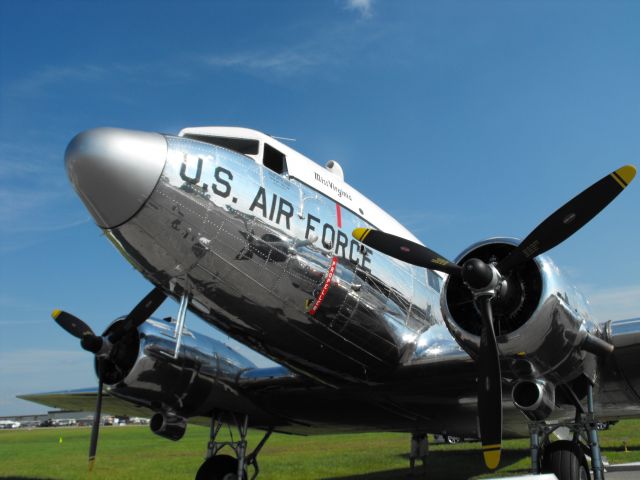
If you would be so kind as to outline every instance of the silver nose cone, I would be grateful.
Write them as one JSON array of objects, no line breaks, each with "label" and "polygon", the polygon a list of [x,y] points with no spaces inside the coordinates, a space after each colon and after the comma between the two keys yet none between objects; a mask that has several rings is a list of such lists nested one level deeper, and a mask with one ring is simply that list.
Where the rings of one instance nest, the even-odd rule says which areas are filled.
[{"label": "silver nose cone", "polygon": [[167,142],[161,134],[111,128],[97,128],[80,133],[68,145],[65,155],[65,165],[70,179],[83,202],[100,227],[107,228],[117,227],[132,218],[142,207],[153,191],[163,170],[167,155]]}]

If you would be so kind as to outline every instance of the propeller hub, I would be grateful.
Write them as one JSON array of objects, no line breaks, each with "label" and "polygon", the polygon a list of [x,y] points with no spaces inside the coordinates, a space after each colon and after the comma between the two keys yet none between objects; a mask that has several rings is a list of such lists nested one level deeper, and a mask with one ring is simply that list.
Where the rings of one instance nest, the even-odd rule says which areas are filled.
[{"label": "propeller hub", "polygon": [[485,291],[496,287],[500,279],[497,270],[491,265],[477,258],[471,258],[465,262],[462,268],[462,273],[463,281],[474,291]]},{"label": "propeller hub", "polygon": [[81,342],[81,347],[87,351],[97,354],[102,349],[104,342],[102,337],[92,334],[88,334],[83,335]]}]

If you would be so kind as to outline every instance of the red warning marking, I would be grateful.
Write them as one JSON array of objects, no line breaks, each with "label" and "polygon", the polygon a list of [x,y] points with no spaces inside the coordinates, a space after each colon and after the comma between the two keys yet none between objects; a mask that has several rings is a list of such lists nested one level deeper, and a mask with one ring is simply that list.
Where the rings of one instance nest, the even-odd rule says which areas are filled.
[{"label": "red warning marking", "polygon": [[336,268],[338,259],[334,256],[322,289],[315,303],[309,311],[309,314],[314,315],[317,311],[322,303],[330,287],[332,279],[334,275]]},{"label": "red warning marking", "polygon": [[336,203],[336,208],[337,224],[338,228],[342,228],[342,224],[341,209],[340,204]]}]

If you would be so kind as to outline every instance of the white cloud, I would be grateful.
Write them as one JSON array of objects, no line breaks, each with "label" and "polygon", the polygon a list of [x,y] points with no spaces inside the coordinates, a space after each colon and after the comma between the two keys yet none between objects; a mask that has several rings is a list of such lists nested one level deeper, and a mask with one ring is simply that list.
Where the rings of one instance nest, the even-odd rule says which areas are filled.
[{"label": "white cloud", "polygon": [[62,231],[91,223],[91,219],[87,212],[75,207],[69,208],[73,193],[62,189],[53,187],[51,191],[31,189],[14,185],[9,187],[0,187],[0,255],[25,249],[46,240],[45,234]]},{"label": "white cloud", "polygon": [[79,66],[49,66],[35,72],[12,86],[11,94],[31,95],[42,92],[52,85],[56,85],[63,82],[86,81],[94,81],[103,77],[108,71],[106,68],[94,65],[83,65]]},{"label": "white cloud", "polygon": [[[318,31],[313,31],[303,36],[296,36],[296,41],[250,50],[232,50],[225,54],[197,55],[190,57],[197,65],[213,68],[230,68],[263,74],[267,73],[275,76],[286,77],[308,73],[327,75],[341,67],[352,65],[353,61],[366,62],[371,61],[370,52],[378,49],[378,45],[386,45],[385,38],[393,34],[393,28],[387,25],[374,28],[367,22],[354,28],[353,22],[342,21],[324,27]],[[359,13],[361,17],[370,17],[372,13],[372,0],[351,0],[345,4],[345,8],[351,9]],[[188,61],[189,65],[194,67],[194,63]]]},{"label": "white cloud", "polygon": [[[19,98],[54,93],[62,86],[89,84],[95,85],[99,82],[126,82],[130,83],[147,82],[149,77],[154,77],[154,83],[176,84],[192,78],[203,67],[243,69],[247,71],[264,72],[285,76],[303,73],[315,67],[317,72],[339,64],[348,64],[347,58],[359,57],[358,52],[369,48],[371,43],[378,41],[383,34],[379,27],[374,31],[353,30],[353,22],[343,21],[327,26],[281,45],[249,50],[226,49],[231,53],[209,55],[205,54],[188,54],[178,57],[133,64],[119,63],[67,65],[48,65],[32,72],[8,86],[8,95]],[[362,18],[371,18],[373,0],[345,0],[344,8],[354,11]],[[118,95],[118,101],[128,100],[128,96]],[[175,68],[167,69],[166,64],[173,64]]]},{"label": "white cloud", "polygon": [[39,176],[45,175],[49,178],[54,175],[63,171],[63,151],[58,151],[54,148],[47,148],[30,138],[23,141],[6,141],[0,140],[0,180],[31,180],[34,175]]},{"label": "white cloud", "polygon": [[90,222],[90,218],[86,211],[81,210],[67,179],[64,171],[61,148],[44,143],[30,142],[28,137],[23,140],[0,141],[0,253],[13,252],[42,241],[42,233],[65,230]]},{"label": "white cloud", "polygon": [[586,288],[585,292],[591,306],[594,314],[599,321],[615,320],[640,317],[640,284],[638,285],[631,285],[614,287],[603,289]]},{"label": "white cloud", "polygon": [[32,214],[59,199],[64,193],[52,191],[36,191],[26,188],[0,188],[0,221],[2,231],[9,230],[15,230],[14,222],[18,222],[23,223],[22,220],[29,217],[33,218]]},{"label": "white cloud", "polygon": [[347,0],[347,8],[357,11],[361,16],[366,18],[371,17],[372,13],[372,6],[373,0]]},{"label": "white cloud", "polygon": [[314,66],[322,62],[322,59],[317,55],[310,52],[304,53],[292,50],[284,50],[284,51],[272,53],[239,53],[222,56],[211,56],[205,57],[204,61],[206,65],[214,67],[235,67],[249,70],[268,71],[286,75],[297,73],[308,67]]}]

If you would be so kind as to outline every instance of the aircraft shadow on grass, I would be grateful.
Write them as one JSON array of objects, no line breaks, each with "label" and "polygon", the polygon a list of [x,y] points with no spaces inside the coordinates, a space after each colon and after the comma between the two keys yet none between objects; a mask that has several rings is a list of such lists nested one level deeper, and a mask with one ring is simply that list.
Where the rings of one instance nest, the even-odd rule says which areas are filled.
[{"label": "aircraft shadow on grass", "polygon": [[[425,471],[422,467],[422,462],[418,460],[413,473],[408,467],[404,468],[346,476],[327,477],[322,480],[387,480],[428,478],[430,480],[465,480],[471,477],[488,473],[487,469],[483,466],[480,453],[477,449],[469,450],[431,451],[427,459]],[[529,450],[503,450],[500,464],[502,468],[520,461],[529,456]],[[529,469],[521,471],[513,471],[512,474],[529,474]],[[409,463],[409,456],[407,452],[399,456]]]}]

